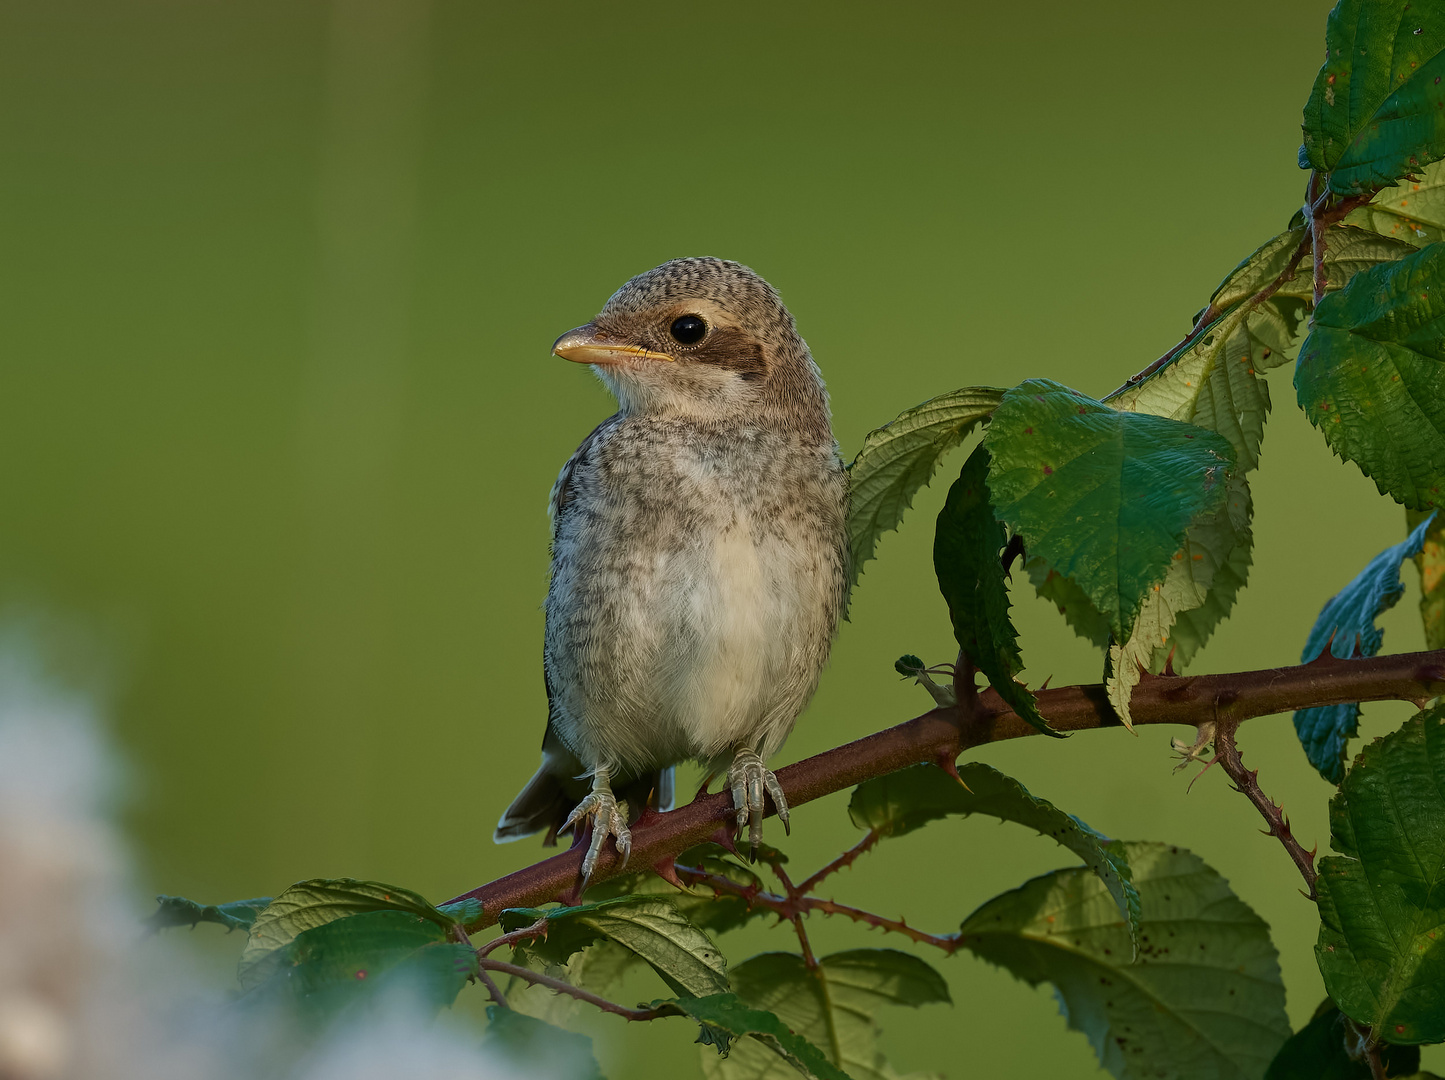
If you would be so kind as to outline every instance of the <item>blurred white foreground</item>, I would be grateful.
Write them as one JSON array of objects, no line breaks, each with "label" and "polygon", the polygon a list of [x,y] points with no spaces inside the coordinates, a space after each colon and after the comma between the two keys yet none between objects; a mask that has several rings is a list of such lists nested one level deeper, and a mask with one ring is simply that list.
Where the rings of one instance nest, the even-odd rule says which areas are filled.
[{"label": "blurred white foreground", "polygon": [[39,677],[17,634],[0,631],[0,1080],[227,1080],[260,1077],[300,1080],[362,1080],[403,1077],[442,1080],[505,1080],[525,1074],[479,1049],[480,1034],[449,1022],[421,1020],[399,1004],[384,1019],[344,1026],[300,1056],[280,1025],[240,1020],[225,1004],[225,988],[198,979],[187,966],[180,940],[143,934],[140,922],[148,901],[133,894],[127,849],[110,816],[115,759],[87,698],[65,694]]}]

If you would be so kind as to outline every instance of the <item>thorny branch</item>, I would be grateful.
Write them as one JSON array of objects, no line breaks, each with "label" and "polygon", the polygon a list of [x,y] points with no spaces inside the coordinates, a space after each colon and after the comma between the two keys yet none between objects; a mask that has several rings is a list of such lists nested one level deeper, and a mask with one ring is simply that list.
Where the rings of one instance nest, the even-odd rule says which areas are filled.
[{"label": "thorny branch", "polygon": [[677,864],[678,875],[690,884],[705,885],[716,893],[734,895],[743,899],[750,907],[763,908],[790,922],[800,915],[816,912],[826,915],[839,915],[881,930],[901,934],[916,942],[937,947],[951,955],[960,945],[953,936],[930,934],[910,926],[902,919],[894,920],[828,899],[802,895],[787,896],[766,891],[755,885],[743,885],[726,877],[697,868]]},{"label": "thorny branch", "polygon": [[[802,956],[807,967],[815,972],[819,966],[804,925],[802,908],[797,908],[787,917],[793,926],[799,941]],[[771,868],[783,886],[788,898],[799,898],[800,894],[779,861],[770,863]]]},{"label": "thorny branch", "polygon": [[1264,834],[1277,837],[1301,873],[1307,886],[1309,899],[1315,900],[1318,874],[1314,864],[1316,850],[1306,851],[1294,835],[1282,807],[1263,792],[1258,782],[1258,770],[1249,770],[1245,766],[1235,740],[1238,721],[1226,721],[1218,724],[1214,736],[1215,760],[1230,778],[1236,790],[1245,795],[1261,814],[1268,827]]},{"label": "thorny branch", "polygon": [[[1251,310],[1266,301],[1294,277],[1305,255],[1313,253],[1312,291],[1314,304],[1318,304],[1325,294],[1327,287],[1325,264],[1328,228],[1371,199],[1372,195],[1351,196],[1331,205],[1331,195],[1327,188],[1321,194],[1318,174],[1312,174],[1304,211],[1307,228],[1284,270],[1273,280],[1242,302],[1242,306]],[[1217,308],[1211,301],[1182,340],[1107,396],[1104,400],[1114,397],[1137,385],[1170,363],[1212,330],[1216,322],[1229,308]]]},{"label": "thorny branch", "polygon": [[621,1016],[630,1021],[645,1021],[679,1013],[674,1006],[664,1005],[652,1008],[632,1009],[610,1001],[582,988],[528,968],[502,961],[487,959],[479,959],[479,965],[484,977],[486,972],[491,971],[508,974],[532,983],[539,984],[592,1005],[605,1012]]},{"label": "thorny branch", "polygon": [[[871,831],[863,840],[796,886],[778,859],[767,859],[768,865],[784,888],[782,895],[764,890],[757,884],[744,884],[697,867],[676,863],[673,868],[678,883],[707,886],[717,895],[734,895],[744,900],[748,907],[769,910],[794,927],[806,967],[818,973],[820,967],[804,926],[804,916],[815,911],[828,915],[842,915],[888,932],[902,933],[914,941],[935,946],[951,954],[960,946],[956,937],[933,935],[911,928],[902,920],[892,920],[835,901],[806,895],[829,874],[844,865],[849,865],[877,842],[878,834]],[[489,954],[502,946],[512,946],[545,933],[548,921],[544,918],[526,927],[498,936],[476,950],[479,964],[478,976],[495,1003],[509,1008],[506,998],[489,973],[494,971],[508,974],[570,996],[631,1021],[643,1021],[674,1014],[675,1010],[668,1007],[629,1009],[565,981],[519,965],[489,959]],[[464,929],[456,928],[457,935],[465,944],[470,944]]]},{"label": "thorny branch", "polygon": [[[1310,707],[1376,700],[1405,700],[1421,704],[1445,692],[1445,650],[1340,660],[1327,655],[1307,665],[1209,676],[1147,676],[1134,691],[1131,706],[1135,725],[1176,724],[1194,727],[1208,721],[1241,723],[1245,719]],[[793,807],[920,762],[952,761],[964,750],[994,742],[1038,734],[990,689],[978,694],[973,716],[961,716],[959,708],[936,708],[916,718],[779,770],[778,778]],[[710,838],[736,820],[729,792],[706,795],[633,829],[633,865],[669,866],[681,852]],[[451,901],[480,900],[482,913],[466,925],[471,932],[494,924],[504,908],[537,906],[554,900],[577,884],[582,852],[571,849],[465,893]],[[1036,694],[1039,710],[1056,730],[1068,732],[1120,726],[1101,684],[1042,690]],[[621,873],[620,859],[609,849],[592,878],[598,883]]]},{"label": "thorny branch", "polygon": [[859,842],[821,868],[797,887],[799,892],[805,894],[813,892],[824,879],[837,871],[849,866],[878,842],[880,835],[877,831],[870,830]]}]

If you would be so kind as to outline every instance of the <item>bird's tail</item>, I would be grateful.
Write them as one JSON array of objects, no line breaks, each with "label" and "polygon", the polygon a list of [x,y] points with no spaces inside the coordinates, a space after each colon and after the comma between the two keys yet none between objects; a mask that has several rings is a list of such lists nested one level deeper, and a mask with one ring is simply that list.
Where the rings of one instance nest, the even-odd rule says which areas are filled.
[{"label": "bird's tail", "polygon": [[556,832],[580,799],[570,796],[564,787],[570,785],[550,767],[551,763],[544,757],[542,765],[503,814],[494,831],[494,842],[501,843],[515,841],[545,830],[548,834],[548,843],[555,843]]}]

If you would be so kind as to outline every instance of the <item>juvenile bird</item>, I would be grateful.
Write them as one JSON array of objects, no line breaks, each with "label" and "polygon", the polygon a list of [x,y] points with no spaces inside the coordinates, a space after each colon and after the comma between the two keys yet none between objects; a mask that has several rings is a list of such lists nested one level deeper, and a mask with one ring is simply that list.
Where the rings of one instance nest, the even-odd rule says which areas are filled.
[{"label": "juvenile bird", "polygon": [[827,395],[817,367],[776,291],[748,267],[712,257],[673,260],[627,281],[592,321],[559,337],[553,353],[591,366],[616,397],[620,408],[593,431],[565,464],[551,493],[552,561],[545,615],[544,671],[550,709],[540,769],[503,815],[494,835],[499,843],[548,829],[548,839],[591,818],[594,831],[581,873],[588,880],[609,835],[625,860],[631,848],[630,825],[652,797],[659,809],[670,809],[673,765],[697,759],[713,774],[726,768],[740,830],[746,826],[754,849],[759,844],[767,792],[786,828],[789,807],[766,760],[780,748],[816,688],[847,593],[847,478],[831,430]]}]

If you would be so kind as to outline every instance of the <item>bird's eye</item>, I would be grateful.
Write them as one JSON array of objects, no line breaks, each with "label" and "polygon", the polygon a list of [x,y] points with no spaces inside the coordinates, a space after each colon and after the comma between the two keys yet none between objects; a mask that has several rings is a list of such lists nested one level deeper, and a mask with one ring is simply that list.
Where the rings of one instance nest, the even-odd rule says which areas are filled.
[{"label": "bird's eye", "polygon": [[708,327],[703,319],[694,315],[685,315],[674,320],[670,327],[670,334],[678,342],[685,345],[690,345],[698,342],[706,335]]}]

